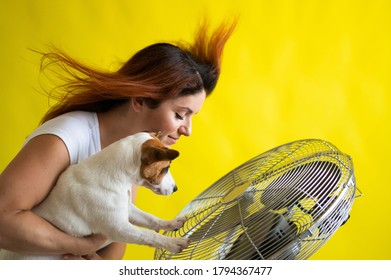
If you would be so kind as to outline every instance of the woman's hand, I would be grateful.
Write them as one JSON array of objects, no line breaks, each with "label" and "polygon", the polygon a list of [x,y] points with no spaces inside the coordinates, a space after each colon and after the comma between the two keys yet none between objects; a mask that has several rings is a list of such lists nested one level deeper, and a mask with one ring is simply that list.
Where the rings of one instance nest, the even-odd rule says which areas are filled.
[{"label": "woman's hand", "polygon": [[95,254],[98,249],[102,247],[102,246],[107,240],[106,236],[105,236],[101,234],[93,234],[88,236],[79,238],[77,240],[78,244],[76,245],[77,251],[73,251],[65,255],[68,256],[72,255],[75,256],[91,256]]}]

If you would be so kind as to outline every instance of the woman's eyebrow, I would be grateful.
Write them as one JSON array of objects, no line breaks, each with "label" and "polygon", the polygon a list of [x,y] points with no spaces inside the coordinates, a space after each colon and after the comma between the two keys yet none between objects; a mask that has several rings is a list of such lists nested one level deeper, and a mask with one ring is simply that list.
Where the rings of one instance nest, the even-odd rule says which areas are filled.
[{"label": "woman's eyebrow", "polygon": [[185,110],[189,112],[187,113],[193,114],[194,113],[193,110],[192,110],[188,107],[183,106],[179,106],[177,107],[181,110]]}]

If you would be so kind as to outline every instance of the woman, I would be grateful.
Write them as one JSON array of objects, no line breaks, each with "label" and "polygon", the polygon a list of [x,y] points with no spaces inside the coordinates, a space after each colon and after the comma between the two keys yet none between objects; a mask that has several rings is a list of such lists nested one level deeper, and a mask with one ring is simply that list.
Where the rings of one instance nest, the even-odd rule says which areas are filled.
[{"label": "woman", "polygon": [[176,143],[181,136],[190,136],[192,116],[200,111],[205,99],[213,90],[219,77],[221,57],[224,46],[234,29],[236,23],[220,25],[209,37],[206,23],[201,25],[196,35],[194,45],[176,45],[161,43],[149,46],[137,53],[116,72],[110,72],[93,69],[78,62],[57,49],[43,56],[42,66],[57,64],[67,75],[62,76],[66,82],[58,95],[51,94],[58,102],[44,116],[40,127],[29,136],[24,146],[0,176],[0,248],[27,253],[60,254],[69,259],[121,259],[125,250],[125,243],[112,243],[103,249],[96,251],[105,240],[105,236],[97,235],[78,238],[70,236],[60,231],[31,211],[33,207],[41,202],[48,194],[63,170],[116,141],[128,135],[143,131],[162,132],[162,143],[168,146]]}]

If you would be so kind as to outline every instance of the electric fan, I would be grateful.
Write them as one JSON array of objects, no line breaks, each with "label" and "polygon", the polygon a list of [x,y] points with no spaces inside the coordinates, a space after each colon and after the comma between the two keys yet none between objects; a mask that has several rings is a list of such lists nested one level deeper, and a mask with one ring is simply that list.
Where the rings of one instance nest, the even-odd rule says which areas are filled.
[{"label": "electric fan", "polygon": [[181,252],[175,254],[163,249],[156,249],[154,259],[196,259],[200,260],[211,259],[219,260],[226,259],[307,259],[325,243],[348,218],[356,193],[356,185],[351,158],[326,141],[317,139],[306,139],[292,142],[275,148],[257,156],[228,173],[192,200],[179,214],[188,218],[183,227],[176,231],[164,232],[165,235],[175,237],[188,237],[191,241],[189,247]]}]

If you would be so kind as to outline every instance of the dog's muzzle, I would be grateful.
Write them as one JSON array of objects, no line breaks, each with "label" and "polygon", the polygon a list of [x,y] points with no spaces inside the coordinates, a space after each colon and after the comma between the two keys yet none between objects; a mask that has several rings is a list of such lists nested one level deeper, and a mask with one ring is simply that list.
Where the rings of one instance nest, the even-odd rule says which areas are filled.
[{"label": "dog's muzzle", "polygon": [[166,188],[161,184],[155,185],[157,184],[153,184],[147,180],[146,179],[144,186],[148,187],[150,189],[155,193],[161,195],[169,195],[177,191],[178,189],[179,188],[175,185],[171,186],[173,187]]},{"label": "dog's muzzle", "polygon": [[179,189],[178,188],[172,176],[169,171],[165,174],[165,175],[162,181],[158,184],[154,184],[151,182],[147,180],[145,180],[145,186],[152,190],[155,193],[161,195],[169,195],[177,191]]}]

